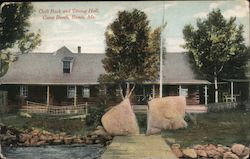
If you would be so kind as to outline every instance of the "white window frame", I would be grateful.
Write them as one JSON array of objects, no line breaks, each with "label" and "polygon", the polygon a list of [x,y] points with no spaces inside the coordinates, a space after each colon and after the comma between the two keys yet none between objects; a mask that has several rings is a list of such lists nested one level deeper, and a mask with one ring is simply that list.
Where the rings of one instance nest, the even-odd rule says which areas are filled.
[{"label": "white window frame", "polygon": [[67,98],[74,98],[75,92],[75,86],[67,86]]},{"label": "white window frame", "polygon": [[83,86],[82,89],[82,97],[85,98],[90,98],[90,87],[88,86]]},{"label": "white window frame", "polygon": [[28,86],[26,85],[21,85],[20,88],[20,96],[27,97],[28,95]]}]

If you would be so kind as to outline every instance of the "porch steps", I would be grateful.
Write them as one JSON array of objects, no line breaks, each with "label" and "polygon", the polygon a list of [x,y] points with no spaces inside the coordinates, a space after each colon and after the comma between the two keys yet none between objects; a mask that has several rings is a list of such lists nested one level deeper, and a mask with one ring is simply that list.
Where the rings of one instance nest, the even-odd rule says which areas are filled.
[{"label": "porch steps", "polygon": [[207,107],[204,105],[188,105],[186,108],[186,112],[189,113],[206,113],[207,111]]},{"label": "porch steps", "polygon": [[147,105],[132,105],[133,109],[135,113],[147,113],[148,107]]}]

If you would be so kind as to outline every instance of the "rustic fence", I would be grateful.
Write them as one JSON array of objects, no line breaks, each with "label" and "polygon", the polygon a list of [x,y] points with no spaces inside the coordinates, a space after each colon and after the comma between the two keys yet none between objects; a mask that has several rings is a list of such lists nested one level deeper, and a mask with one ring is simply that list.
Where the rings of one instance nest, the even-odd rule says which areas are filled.
[{"label": "rustic fence", "polygon": [[22,105],[21,111],[22,111],[33,114],[39,114],[56,115],[87,115],[88,113],[88,103],[81,104],[75,105],[77,106],[71,105],[63,106],[45,105],[47,104],[38,103],[27,101],[27,105],[23,106]]}]

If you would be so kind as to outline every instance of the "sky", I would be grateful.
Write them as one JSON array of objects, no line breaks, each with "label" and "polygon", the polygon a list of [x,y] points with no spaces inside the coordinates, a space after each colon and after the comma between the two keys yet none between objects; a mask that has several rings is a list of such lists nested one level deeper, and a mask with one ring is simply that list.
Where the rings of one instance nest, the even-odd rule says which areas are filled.
[{"label": "sky", "polygon": [[249,46],[249,2],[242,0],[233,0],[231,1],[150,1],[130,1],[124,2],[120,1],[112,2],[61,2],[33,2],[34,8],[35,10],[30,19],[31,27],[31,31],[38,31],[40,28],[42,42],[40,46],[35,49],[34,52],[53,52],[64,46],[68,47],[73,52],[77,52],[77,46],[81,46],[82,53],[105,53],[105,39],[104,35],[106,28],[117,16],[118,11],[137,9],[144,11],[147,15],[152,29],[162,25],[163,13],[167,24],[167,26],[163,35],[166,40],[165,46],[166,46],[168,52],[181,52],[186,51],[181,47],[185,42],[183,38],[182,30],[186,24],[190,24],[195,25],[197,18],[206,18],[207,14],[214,9],[219,8],[226,19],[228,19],[232,16],[236,17],[237,24],[244,24],[244,36],[246,44]]}]

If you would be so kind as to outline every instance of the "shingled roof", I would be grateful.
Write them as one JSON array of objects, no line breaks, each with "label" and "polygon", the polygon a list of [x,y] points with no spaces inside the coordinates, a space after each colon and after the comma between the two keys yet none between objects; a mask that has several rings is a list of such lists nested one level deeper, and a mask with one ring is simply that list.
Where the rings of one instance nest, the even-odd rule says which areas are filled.
[{"label": "shingled roof", "polygon": [[[101,60],[105,57],[105,54],[76,53],[72,53],[68,48],[63,47],[53,53],[32,53],[19,55],[17,60],[11,64],[9,69],[5,75],[0,79],[0,84],[28,84],[51,85],[71,85],[98,84],[98,79],[99,75],[105,73],[105,71],[103,68]],[[196,79],[193,70],[192,70],[188,61],[188,56],[184,53],[168,53],[166,58],[167,60],[163,68],[163,83],[168,84],[204,84],[208,83],[208,81]],[[65,59],[65,57],[74,59],[71,73],[63,73],[63,64],[62,59]]]},{"label": "shingled roof", "polygon": [[163,69],[163,83],[168,84],[207,84],[211,83],[206,80],[202,80],[196,77],[196,75],[193,70],[189,61],[189,57],[187,53],[167,53],[166,56],[166,62],[164,62]]}]

